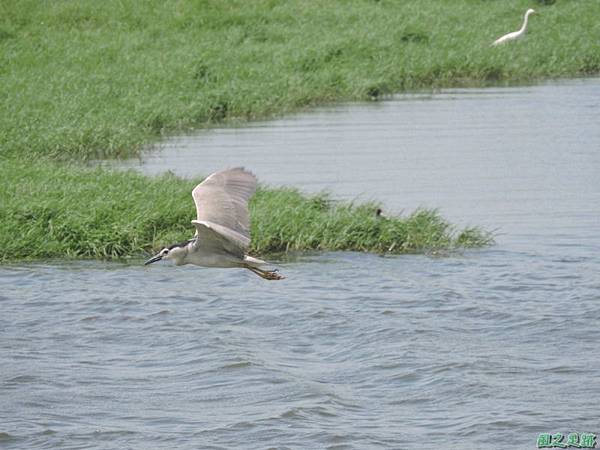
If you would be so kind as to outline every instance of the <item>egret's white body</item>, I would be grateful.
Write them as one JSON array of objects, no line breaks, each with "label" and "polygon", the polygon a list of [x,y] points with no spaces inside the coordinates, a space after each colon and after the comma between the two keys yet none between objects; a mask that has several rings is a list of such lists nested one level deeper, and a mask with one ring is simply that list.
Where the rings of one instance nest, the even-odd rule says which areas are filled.
[{"label": "egret's white body", "polygon": [[283,279],[276,271],[269,271],[260,269],[266,262],[246,254],[250,243],[248,202],[256,190],[257,180],[253,174],[241,168],[235,168],[212,174],[194,188],[192,194],[196,207],[197,219],[192,221],[196,228],[196,235],[188,241],[165,248],[154,257],[146,261],[146,265],[164,259],[171,260],[177,265],[190,264],[208,267],[233,268],[246,268],[266,279]]},{"label": "egret's white body", "polygon": [[497,45],[501,44],[521,38],[525,35],[526,30],[529,16],[536,12],[532,9],[528,9],[525,14],[523,23],[521,28],[517,31],[509,33],[501,37],[494,41],[492,45]]}]

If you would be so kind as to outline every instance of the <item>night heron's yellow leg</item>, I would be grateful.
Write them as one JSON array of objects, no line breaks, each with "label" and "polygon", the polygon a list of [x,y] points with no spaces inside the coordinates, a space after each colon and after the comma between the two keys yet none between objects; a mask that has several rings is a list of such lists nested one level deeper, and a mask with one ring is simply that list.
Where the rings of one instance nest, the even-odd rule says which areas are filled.
[{"label": "night heron's yellow leg", "polygon": [[280,280],[285,278],[285,277],[279,274],[277,270],[268,271],[266,270],[259,269],[255,267],[249,266],[245,266],[246,268],[261,277],[268,280]]}]

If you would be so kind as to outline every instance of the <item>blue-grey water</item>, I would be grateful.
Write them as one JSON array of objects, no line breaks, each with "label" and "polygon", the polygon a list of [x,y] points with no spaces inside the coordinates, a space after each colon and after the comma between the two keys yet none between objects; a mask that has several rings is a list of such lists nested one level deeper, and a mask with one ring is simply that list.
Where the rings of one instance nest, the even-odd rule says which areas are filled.
[{"label": "blue-grey water", "polygon": [[228,166],[245,165],[267,183],[293,185],[306,191],[329,190],[335,199],[381,199],[386,213],[408,212],[419,206],[438,207],[452,222],[498,228],[496,246],[434,258],[420,255],[393,257],[352,253],[298,254],[276,262],[287,280],[270,283],[244,271],[173,266],[86,262],[0,266],[0,447],[21,449],[160,448],[461,449],[535,448],[539,433],[600,432],[600,334],[600,79],[545,83],[539,86],[453,90],[396,97],[388,101],[334,106],[240,128],[221,128],[166,142],[164,147],[126,165],[151,173],[167,170],[194,177]]}]

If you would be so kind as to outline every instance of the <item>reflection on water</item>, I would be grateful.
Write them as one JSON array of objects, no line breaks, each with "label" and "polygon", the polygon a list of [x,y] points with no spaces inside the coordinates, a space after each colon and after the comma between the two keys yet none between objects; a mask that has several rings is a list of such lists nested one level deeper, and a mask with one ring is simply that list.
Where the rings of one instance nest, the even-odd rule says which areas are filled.
[{"label": "reflection on water", "polygon": [[414,255],[393,257],[351,253],[314,254],[277,262],[288,279],[274,284],[239,270],[88,262],[5,266],[0,268],[0,445],[7,448],[329,448],[333,449],[400,448],[534,448],[539,433],[599,432],[596,401],[600,396],[597,322],[600,317],[599,143],[600,80],[585,80],[534,87],[445,91],[436,95],[400,97],[394,101],[331,107],[277,121],[236,129],[220,129],[169,142],[164,152],[145,155],[141,169],[151,173],[168,169],[186,175],[204,174],[226,166],[245,164],[270,184],[296,185],[307,191],[329,189],[336,198],[373,198],[383,200],[387,211],[409,210],[419,205],[438,207],[453,221],[502,228],[496,247],[438,258]]}]

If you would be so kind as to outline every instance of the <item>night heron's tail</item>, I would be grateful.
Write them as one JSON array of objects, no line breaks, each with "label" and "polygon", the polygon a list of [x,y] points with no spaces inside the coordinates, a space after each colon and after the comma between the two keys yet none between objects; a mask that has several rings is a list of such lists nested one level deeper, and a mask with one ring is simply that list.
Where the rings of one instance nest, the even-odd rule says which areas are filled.
[{"label": "night heron's tail", "polygon": [[266,262],[260,259],[245,255],[244,258],[244,263],[249,266],[255,267],[264,265],[268,264]]}]

